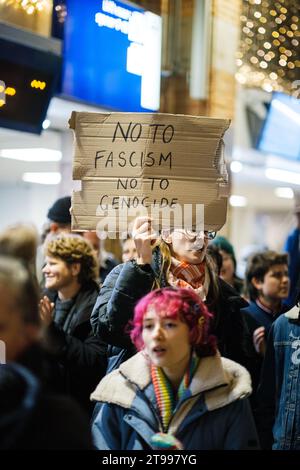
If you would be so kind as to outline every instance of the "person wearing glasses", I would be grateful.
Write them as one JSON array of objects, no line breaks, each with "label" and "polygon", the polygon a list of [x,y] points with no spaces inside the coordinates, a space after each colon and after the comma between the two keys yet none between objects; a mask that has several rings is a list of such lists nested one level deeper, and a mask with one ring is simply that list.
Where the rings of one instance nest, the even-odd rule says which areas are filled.
[{"label": "person wearing glasses", "polygon": [[154,231],[152,221],[149,217],[138,217],[135,221],[132,232],[137,252],[137,258],[129,261],[116,267],[107,277],[102,287],[93,310],[91,317],[93,332],[109,345],[109,371],[114,369],[136,352],[126,328],[127,324],[133,317],[134,307],[140,299],[152,290],[168,286],[193,289],[205,303],[214,316],[211,325],[211,333],[217,337],[218,348],[222,356],[226,357],[246,366],[248,362],[248,338],[247,329],[244,318],[240,313],[240,309],[248,305],[246,301],[240,297],[234,289],[218,277],[212,261],[206,253],[209,240],[215,237],[215,233],[205,231],[195,232],[182,229],[162,230],[160,236]]}]

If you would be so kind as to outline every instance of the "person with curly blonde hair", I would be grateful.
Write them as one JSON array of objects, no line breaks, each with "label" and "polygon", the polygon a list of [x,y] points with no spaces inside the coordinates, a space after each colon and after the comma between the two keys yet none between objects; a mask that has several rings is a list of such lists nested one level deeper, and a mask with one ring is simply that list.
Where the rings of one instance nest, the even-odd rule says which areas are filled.
[{"label": "person with curly blonde hair", "polygon": [[90,321],[90,316],[98,294],[98,286],[96,282],[98,269],[97,262],[93,248],[85,239],[77,235],[65,234],[50,238],[45,246],[46,264],[43,270],[45,277],[45,287],[55,294],[53,303],[46,295],[40,300],[40,313],[44,328],[44,338],[47,349],[56,357],[60,364],[63,372],[66,391],[80,402],[83,407],[91,411],[91,405],[89,399],[89,395],[105,372],[106,368],[106,348],[104,344],[92,335]]}]

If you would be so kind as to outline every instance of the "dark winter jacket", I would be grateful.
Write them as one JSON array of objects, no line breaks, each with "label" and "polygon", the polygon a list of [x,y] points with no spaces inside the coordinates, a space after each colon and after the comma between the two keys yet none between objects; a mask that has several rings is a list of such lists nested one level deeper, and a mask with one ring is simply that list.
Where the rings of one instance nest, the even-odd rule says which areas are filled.
[{"label": "dark winter jacket", "polygon": [[[253,334],[256,329],[262,326],[265,328],[265,339],[267,340],[270,329],[273,323],[278,317],[282,313],[286,311],[286,309],[283,305],[282,311],[276,315],[269,314],[264,310],[255,302],[251,301],[248,307],[242,309],[242,313],[245,317],[250,337],[253,338]],[[257,353],[253,344],[253,356],[251,361],[249,361],[249,372],[251,372],[253,393],[250,398],[251,403],[254,409],[257,405],[256,400],[256,393],[259,383],[261,371],[263,360],[263,356]]]},{"label": "dark winter jacket", "polygon": [[[109,344],[127,350],[122,352],[123,356],[114,366],[110,366],[109,370],[111,370],[122,361],[130,357],[135,351],[126,330],[128,323],[133,317],[134,308],[137,302],[155,287],[155,273],[150,265],[140,266],[133,260],[116,267],[108,276],[101,290],[91,316],[91,321],[94,333],[98,335],[101,339]],[[214,319],[212,323],[212,333],[217,336],[219,350],[221,355],[229,358],[248,367],[249,337],[244,319],[239,310],[249,304],[237,294],[232,287],[220,279],[219,284],[219,297],[214,309]],[[110,353],[112,359],[117,352],[115,347]]]},{"label": "dark winter jacket", "polygon": [[65,321],[62,325],[57,325],[56,312],[54,314],[54,320],[46,330],[45,335],[45,344],[47,348],[51,353],[59,362],[64,378],[65,390],[81,404],[91,412],[91,406],[89,398],[91,392],[105,373],[107,365],[106,345],[98,338],[93,335],[90,322],[90,316],[98,294],[97,285],[93,285],[88,288],[82,289],[78,293]]},{"label": "dark winter jacket", "polygon": [[68,398],[58,395],[48,394],[41,386],[37,378],[24,367],[16,364],[0,365],[0,450],[61,450],[65,449],[86,450],[93,448],[90,434],[88,418],[81,410],[77,404]]},{"label": "dark winter jacket", "polygon": [[289,235],[287,239],[284,247],[284,251],[288,252],[289,258],[288,270],[289,272],[290,284],[289,297],[283,302],[290,307],[294,306],[298,292],[300,288],[300,230],[296,227]]},{"label": "dark winter jacket", "polygon": [[[251,391],[250,377],[247,371],[241,366],[227,359],[222,359],[217,355],[215,356],[202,358],[189,387],[176,406],[168,431],[182,443],[184,450],[259,449],[258,439],[251,411],[246,397]],[[105,377],[92,395],[92,399],[99,402],[98,413],[93,422],[92,430],[95,446],[101,450],[144,450],[151,449],[151,437],[158,432],[162,432],[162,428],[150,373],[149,363],[142,353],[138,353],[120,366],[121,367]]]}]

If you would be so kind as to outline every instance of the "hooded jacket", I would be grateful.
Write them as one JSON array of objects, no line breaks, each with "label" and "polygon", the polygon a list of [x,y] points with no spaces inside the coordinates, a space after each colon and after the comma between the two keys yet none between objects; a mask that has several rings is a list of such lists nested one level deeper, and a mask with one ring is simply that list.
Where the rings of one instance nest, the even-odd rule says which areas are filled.
[{"label": "hooded jacket", "polygon": [[[176,437],[182,443],[185,450],[236,449],[258,449],[258,440],[254,423],[249,404],[245,398],[251,393],[251,382],[249,374],[243,367],[232,361],[216,356],[201,358],[198,366],[190,385],[176,406],[169,428],[168,432]],[[96,447],[101,450],[144,450],[151,449],[150,438],[156,433],[162,431],[155,395],[151,379],[149,363],[141,351],[121,365],[119,369],[114,371],[103,379],[91,396],[92,400],[101,402],[92,426],[92,433]]]}]

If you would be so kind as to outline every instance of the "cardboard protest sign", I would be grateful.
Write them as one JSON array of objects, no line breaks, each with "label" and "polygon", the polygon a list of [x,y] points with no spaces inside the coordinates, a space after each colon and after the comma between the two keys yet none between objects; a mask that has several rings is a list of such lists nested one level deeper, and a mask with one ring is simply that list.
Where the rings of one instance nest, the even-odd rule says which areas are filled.
[{"label": "cardboard protest sign", "polygon": [[[72,230],[95,230],[99,224],[104,228],[104,222],[108,224],[106,228],[109,232],[126,230],[128,223],[138,215],[143,215],[138,211],[147,211],[159,228],[170,222],[168,214],[176,212],[172,219],[172,226],[183,226],[188,219],[194,226],[198,226],[200,218],[204,230],[218,230],[224,225],[226,218],[228,191],[227,175],[223,153],[223,136],[230,124],[229,120],[204,117],[166,114],[138,113],[79,113],[73,112],[69,122],[70,126],[75,132],[75,151],[73,165],[73,180],[81,180],[81,191],[73,192],[72,203]],[[183,217],[179,222],[178,213]]]}]

